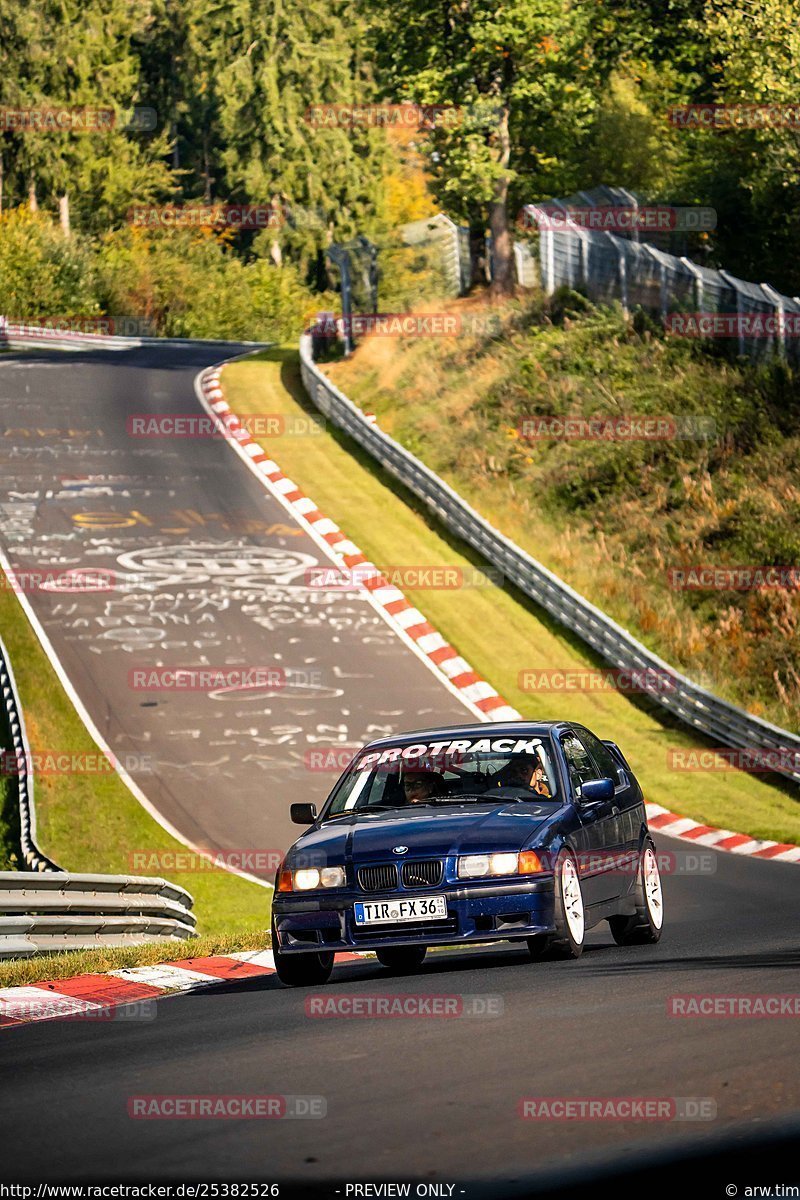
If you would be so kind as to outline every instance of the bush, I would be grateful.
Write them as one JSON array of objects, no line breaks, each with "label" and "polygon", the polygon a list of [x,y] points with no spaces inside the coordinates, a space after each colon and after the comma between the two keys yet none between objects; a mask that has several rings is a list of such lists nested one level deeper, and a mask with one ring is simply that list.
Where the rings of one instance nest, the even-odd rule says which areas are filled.
[{"label": "bush", "polygon": [[98,303],[96,272],[92,252],[86,242],[66,238],[59,227],[46,214],[32,213],[24,206],[0,216],[0,312],[12,319],[23,319],[96,314],[101,311]]},{"label": "bush", "polygon": [[293,265],[278,267],[262,257],[246,263],[236,256],[223,240],[209,232],[188,229],[151,232],[130,228],[107,235],[103,242],[98,263],[104,305],[110,313],[140,316],[152,322],[156,333],[160,336],[241,340],[285,340],[300,333],[305,315],[313,305],[313,295],[302,285]]}]

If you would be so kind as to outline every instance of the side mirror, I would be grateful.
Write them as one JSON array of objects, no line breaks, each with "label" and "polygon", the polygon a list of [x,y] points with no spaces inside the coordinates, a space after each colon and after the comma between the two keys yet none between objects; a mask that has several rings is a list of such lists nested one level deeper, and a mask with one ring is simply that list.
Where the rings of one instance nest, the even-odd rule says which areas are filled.
[{"label": "side mirror", "polygon": [[293,823],[303,825],[308,825],[313,824],[317,816],[316,805],[312,803],[293,803],[290,807],[290,816]]},{"label": "side mirror", "polygon": [[599,803],[614,799],[615,785],[611,778],[603,778],[598,780],[590,780],[582,785],[580,799],[582,804]]}]

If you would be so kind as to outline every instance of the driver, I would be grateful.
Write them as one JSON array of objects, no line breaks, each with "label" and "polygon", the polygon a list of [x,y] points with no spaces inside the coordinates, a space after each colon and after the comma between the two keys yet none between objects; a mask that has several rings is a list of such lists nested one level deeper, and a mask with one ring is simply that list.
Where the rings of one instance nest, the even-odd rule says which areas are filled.
[{"label": "driver", "polygon": [[495,787],[506,787],[527,788],[544,797],[550,797],[550,791],[543,765],[539,756],[535,754],[518,754],[509,760],[499,772],[495,778]]},{"label": "driver", "polygon": [[410,804],[424,803],[433,796],[442,795],[444,788],[444,782],[440,774],[430,770],[415,770],[405,772],[403,779],[403,788],[406,802]]}]

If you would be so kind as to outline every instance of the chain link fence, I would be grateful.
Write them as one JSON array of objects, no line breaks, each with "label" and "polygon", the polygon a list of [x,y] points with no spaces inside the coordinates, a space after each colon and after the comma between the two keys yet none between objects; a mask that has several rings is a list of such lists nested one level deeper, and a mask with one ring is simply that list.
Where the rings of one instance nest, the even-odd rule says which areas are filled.
[{"label": "chain link fence", "polygon": [[[597,303],[619,302],[627,316],[637,308],[661,318],[669,332],[687,337],[724,338],[736,345],[737,353],[757,363],[779,356],[800,367],[800,297],[785,297],[766,283],[758,284],[738,279],[726,271],[703,266],[652,243],[665,236],[613,233],[584,227],[581,209],[611,207],[639,207],[639,200],[622,189],[604,188],[563,199],[525,206],[521,224],[538,232],[538,280],[535,271],[535,247],[523,242],[515,251],[518,283],[526,288],[539,281],[549,295],[562,285],[580,291]],[[561,219],[553,221],[554,210]]]},{"label": "chain link fence", "polygon": [[406,224],[401,229],[402,241],[409,246],[437,247],[440,251],[443,271],[450,291],[455,296],[463,294],[470,288],[472,279],[472,267],[469,228],[458,225],[442,212],[435,216]]}]

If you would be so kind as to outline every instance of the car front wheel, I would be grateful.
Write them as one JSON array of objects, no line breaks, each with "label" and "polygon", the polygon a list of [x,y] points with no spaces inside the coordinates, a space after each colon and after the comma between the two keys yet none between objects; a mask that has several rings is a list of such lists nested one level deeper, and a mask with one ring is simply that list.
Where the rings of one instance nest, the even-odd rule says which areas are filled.
[{"label": "car front wheel", "polygon": [[585,935],[585,911],[577,861],[570,850],[561,850],[556,866],[554,886],[554,915],[556,930],[550,943],[549,950],[554,957],[577,959],[583,951]]},{"label": "car front wheel", "polygon": [[297,987],[312,986],[325,984],[329,979],[333,968],[334,952],[290,954],[274,953],[276,972],[280,982],[288,986]]},{"label": "car front wheel", "polygon": [[632,916],[616,916],[608,919],[612,934],[617,945],[657,943],[661,937],[664,913],[662,887],[654,843],[648,838],[644,845],[640,861],[635,892],[636,914]]},{"label": "car front wheel", "polygon": [[334,955],[333,951],[314,953],[287,954],[280,951],[274,926],[273,924],[272,935],[273,956],[277,977],[283,985],[297,987],[323,985],[329,980],[334,964]]}]

